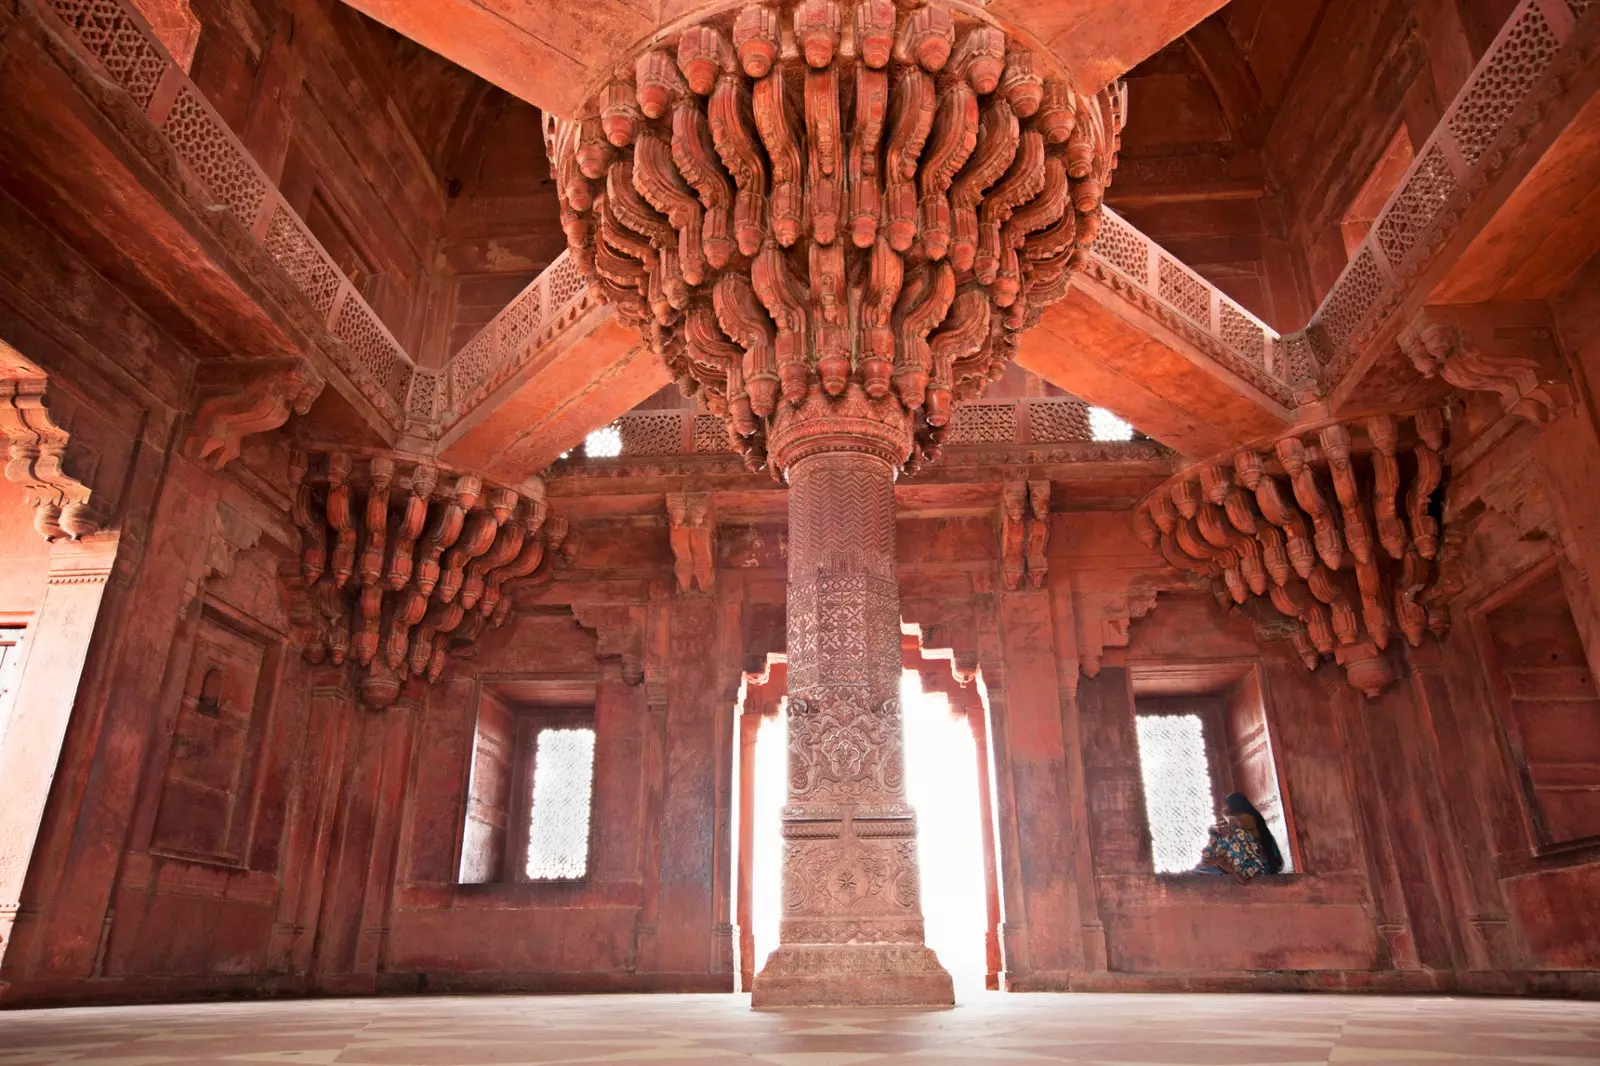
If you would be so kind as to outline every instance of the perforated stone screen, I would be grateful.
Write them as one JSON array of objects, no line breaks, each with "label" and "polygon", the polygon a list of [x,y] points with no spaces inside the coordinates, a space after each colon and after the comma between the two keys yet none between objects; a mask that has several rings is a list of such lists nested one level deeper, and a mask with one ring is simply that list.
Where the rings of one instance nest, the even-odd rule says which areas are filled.
[{"label": "perforated stone screen", "polygon": [[1137,715],[1136,724],[1142,778],[1156,873],[1184,872],[1199,864],[1210,826],[1215,822],[1215,805],[1201,719],[1196,715]]},{"label": "perforated stone screen", "polygon": [[595,742],[594,730],[586,728],[549,728],[541,730],[536,737],[530,817],[530,838],[526,871],[529,880],[578,879],[587,873]]}]

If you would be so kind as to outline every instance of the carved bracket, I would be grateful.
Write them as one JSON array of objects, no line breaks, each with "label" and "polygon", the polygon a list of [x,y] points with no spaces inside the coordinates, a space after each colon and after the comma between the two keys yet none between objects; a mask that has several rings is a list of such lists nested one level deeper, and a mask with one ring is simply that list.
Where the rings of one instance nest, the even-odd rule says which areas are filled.
[{"label": "carved bracket", "polygon": [[597,655],[601,658],[620,658],[622,679],[630,685],[637,685],[644,681],[644,637],[646,609],[645,605],[574,603],[571,609],[580,625],[595,632],[597,636]]},{"label": "carved bracket", "polygon": [[712,592],[715,580],[715,519],[712,513],[710,496],[706,493],[666,493],[665,500],[670,526],[670,541],[674,556],[674,568],[679,592],[688,592],[693,588],[703,592]]},{"label": "carved bracket", "polygon": [[485,628],[504,624],[511,611],[510,584],[535,576],[564,541],[568,524],[561,518],[548,519],[543,481],[534,480],[520,491],[487,487],[474,475],[441,477],[439,469],[424,461],[403,469],[391,458],[377,455],[358,464],[350,454],[295,452],[290,469],[292,518],[301,535],[300,562],[280,573],[291,595],[291,615],[308,661],[341,664],[350,658],[368,672],[362,683],[365,702],[374,707],[388,706],[409,676],[438,682],[450,653],[465,654]]},{"label": "carved bracket", "polygon": [[326,384],[322,376],[306,360],[296,359],[264,365],[250,364],[247,368],[231,364],[206,364],[197,392],[200,398],[186,446],[188,454],[219,469],[239,455],[243,437],[280,428],[292,413],[306,415]]},{"label": "carved bracket", "polygon": [[1005,587],[1014,592],[1022,587],[1024,578],[1033,589],[1043,589],[1048,572],[1049,500],[1051,483],[1047,480],[1005,482],[1001,491],[1000,535],[1002,568]]},{"label": "carved bracket", "polygon": [[66,470],[71,435],[51,418],[46,395],[48,380],[43,374],[28,373],[21,367],[0,364],[0,426],[9,444],[5,478],[24,487],[35,510],[35,529],[49,541],[64,537],[76,540],[101,529],[101,521],[91,503],[92,489]]},{"label": "carved bracket", "polygon": [[1203,577],[1224,608],[1247,607],[1259,630],[1274,610],[1283,623],[1265,628],[1287,634],[1308,670],[1315,670],[1324,656],[1333,656],[1356,688],[1374,696],[1393,679],[1384,651],[1397,631],[1414,647],[1430,629],[1441,636],[1448,621],[1443,610],[1425,596],[1435,579],[1441,543],[1438,491],[1442,481],[1446,428],[1442,410],[1429,407],[1404,417],[1387,415],[1301,428],[1265,446],[1247,448],[1180,474],[1142,501],[1134,512],[1134,529],[1142,542],[1161,553],[1173,567]]},{"label": "carved bracket", "polygon": [[1541,426],[1574,403],[1573,389],[1566,382],[1556,380],[1536,356],[1538,347],[1550,349],[1554,339],[1548,330],[1522,328],[1511,332],[1516,338],[1508,342],[1497,329],[1484,329],[1476,309],[1425,308],[1399,336],[1399,345],[1421,375],[1428,377],[1438,376],[1461,390],[1497,393],[1506,412]]}]

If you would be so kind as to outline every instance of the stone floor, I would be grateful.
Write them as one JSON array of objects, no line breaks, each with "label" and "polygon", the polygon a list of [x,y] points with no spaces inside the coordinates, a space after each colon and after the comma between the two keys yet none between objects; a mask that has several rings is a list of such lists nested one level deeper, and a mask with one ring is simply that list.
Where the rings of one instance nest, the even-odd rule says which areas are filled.
[{"label": "stone floor", "polygon": [[784,1066],[1028,1063],[1182,1064],[1415,1063],[1520,1063],[1560,1066],[1600,1063],[1600,1004],[1556,1001],[1222,995],[985,995],[947,1012],[923,1013],[847,1010],[753,1013],[745,996],[675,996],[403,998],[16,1011],[0,1014],[0,1064],[80,1063],[113,1066],[218,1063],[354,1063],[429,1066],[530,1063],[777,1064]]}]

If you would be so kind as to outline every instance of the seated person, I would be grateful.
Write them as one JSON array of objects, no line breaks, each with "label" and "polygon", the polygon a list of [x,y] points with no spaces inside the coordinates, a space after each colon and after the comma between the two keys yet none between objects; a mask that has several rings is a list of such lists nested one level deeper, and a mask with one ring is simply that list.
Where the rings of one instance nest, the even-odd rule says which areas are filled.
[{"label": "seated person", "polygon": [[1232,874],[1242,884],[1263,873],[1276,874],[1281,872],[1284,865],[1281,852],[1274,837],[1261,814],[1243,794],[1235,792],[1225,797],[1219,822],[1212,827],[1197,872],[1213,874]]}]

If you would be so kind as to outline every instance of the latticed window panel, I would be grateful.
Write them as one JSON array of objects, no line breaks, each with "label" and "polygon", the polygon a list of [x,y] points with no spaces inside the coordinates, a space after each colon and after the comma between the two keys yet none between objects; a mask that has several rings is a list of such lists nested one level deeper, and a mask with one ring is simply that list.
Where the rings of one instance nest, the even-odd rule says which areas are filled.
[{"label": "latticed window panel", "polygon": [[238,144],[230,138],[221,124],[202,103],[198,94],[191,86],[184,85],[162,125],[162,131],[179,155],[191,168],[216,198],[226,205],[240,221],[248,225],[254,221],[267,191],[267,182],[249,162]]},{"label": "latticed window panel", "polygon": [[1032,400],[1028,407],[1029,434],[1032,441],[1036,443],[1083,441],[1094,439],[1091,431],[1088,406],[1081,400],[1065,398],[1060,399]]},{"label": "latticed window panel", "polygon": [[1159,260],[1159,295],[1197,325],[1209,328],[1210,318],[1210,298],[1206,285],[1191,275],[1173,260],[1163,256]]},{"label": "latticed window panel", "polygon": [[86,50],[97,58],[117,83],[123,87],[142,108],[148,107],[168,62],[156,44],[146,36],[122,4],[114,0],[54,0],[52,8],[77,37]]},{"label": "latticed window panel", "polygon": [[1566,0],[1567,5],[1575,20],[1581,18],[1589,9],[1592,6],[1593,0]]},{"label": "latticed window panel", "polygon": [[1007,403],[991,404],[969,404],[959,407],[943,443],[951,445],[1008,444],[1014,443],[1016,434],[1016,416],[1014,404]]},{"label": "latticed window panel", "polygon": [[1325,332],[1332,352],[1336,353],[1342,350],[1383,293],[1385,284],[1370,251],[1363,248],[1337,282],[1317,319]]},{"label": "latticed window panel", "polygon": [[1457,182],[1446,158],[1437,145],[1429,147],[1405,184],[1400,194],[1384,213],[1376,228],[1380,246],[1391,265],[1400,263],[1432,223],[1440,211],[1457,193]]},{"label": "latticed window panel", "polygon": [[682,416],[677,412],[637,413],[626,415],[617,421],[620,433],[621,455],[661,456],[678,454],[682,449]]},{"label": "latticed window panel", "polygon": [[715,415],[702,414],[694,416],[693,431],[694,450],[698,453],[727,453],[732,451],[723,421]]},{"label": "latticed window panel", "polygon": [[1215,806],[1202,722],[1196,714],[1182,715],[1138,715],[1136,721],[1140,765],[1156,873],[1188,871],[1199,864],[1210,826],[1215,823]]},{"label": "latticed window panel", "polygon": [[1145,285],[1149,285],[1148,258],[1149,245],[1146,240],[1130,227],[1107,211],[1102,214],[1101,225],[1094,246],[1094,252],[1116,269]]},{"label": "latticed window panel", "polygon": [[1225,300],[1219,302],[1219,319],[1221,338],[1228,346],[1246,357],[1258,367],[1264,364],[1264,350],[1267,336],[1262,327]]},{"label": "latticed window panel", "polygon": [[403,352],[378,321],[374,311],[352,293],[341,306],[333,333],[347,345],[358,364],[395,400],[403,398],[410,371]]},{"label": "latticed window panel", "polygon": [[1281,337],[1276,344],[1274,361],[1276,373],[1292,385],[1316,380],[1320,371],[1320,362],[1306,334],[1302,332]]},{"label": "latticed window panel", "polygon": [[498,334],[500,351],[514,358],[543,322],[542,293],[538,286],[534,285],[525,290],[499,315],[496,327]]},{"label": "latticed window panel", "polygon": [[269,257],[285,272],[296,289],[306,296],[318,313],[325,318],[331,311],[343,276],[326,257],[292,211],[280,202],[273,213],[263,246]]},{"label": "latticed window panel", "polygon": [[552,313],[578,296],[587,289],[587,282],[578,266],[568,254],[564,253],[551,265],[549,281],[550,311]]},{"label": "latticed window panel", "polygon": [[436,400],[439,392],[439,373],[431,371],[417,370],[413,375],[408,403],[408,413],[411,418],[422,421],[430,421],[434,418]]},{"label": "latticed window panel", "polygon": [[480,332],[462,348],[450,363],[451,403],[458,411],[463,409],[466,399],[489,375],[495,351],[491,333],[487,329]]},{"label": "latticed window panel", "polygon": [[526,874],[530,880],[579,879],[587,873],[594,770],[595,732],[588,728],[549,728],[538,731],[535,747],[528,856]]},{"label": "latticed window panel", "polygon": [[1559,50],[1559,42],[1538,5],[1529,5],[1500,46],[1493,51],[1488,65],[1474,81],[1460,104],[1448,115],[1447,124],[1468,166],[1474,166],[1498,135],[1506,120],[1525,98]]}]

